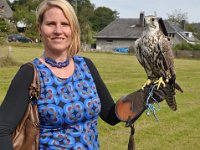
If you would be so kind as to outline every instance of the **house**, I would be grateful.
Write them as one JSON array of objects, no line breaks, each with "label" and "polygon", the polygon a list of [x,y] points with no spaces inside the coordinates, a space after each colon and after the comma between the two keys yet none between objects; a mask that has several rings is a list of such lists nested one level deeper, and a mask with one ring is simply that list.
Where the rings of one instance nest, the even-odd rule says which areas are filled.
[{"label": "house", "polygon": [[199,40],[196,38],[195,37],[192,32],[190,32],[186,31],[185,27],[186,25],[186,21],[184,20],[182,20],[181,24],[177,24],[168,22],[169,21],[164,21],[165,26],[167,30],[168,36],[170,38],[173,45],[180,44],[178,43],[184,42],[192,44],[199,43]]},{"label": "house", "polygon": [[0,18],[9,19],[13,16],[13,13],[11,9],[6,0],[0,0]]},{"label": "house", "polygon": [[[96,34],[97,35],[93,37],[96,38],[96,50],[105,51],[112,51],[117,48],[129,48],[129,50],[133,50],[134,45],[134,41],[138,39],[141,35],[144,29],[144,12],[141,12],[139,18],[119,18],[115,20],[112,22],[102,30]],[[183,41],[194,43],[196,39],[192,36],[192,33],[188,32],[187,32],[182,28],[176,25],[173,25],[166,21],[163,21],[162,18],[158,18],[160,26],[160,28],[165,35],[168,36],[174,45],[179,43]],[[181,24],[184,25],[185,27],[185,24]]]}]

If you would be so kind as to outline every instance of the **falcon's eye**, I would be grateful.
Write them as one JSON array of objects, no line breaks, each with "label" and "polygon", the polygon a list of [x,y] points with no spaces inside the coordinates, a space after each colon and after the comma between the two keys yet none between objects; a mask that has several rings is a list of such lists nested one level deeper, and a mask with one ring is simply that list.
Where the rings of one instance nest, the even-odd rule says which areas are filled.
[{"label": "falcon's eye", "polygon": [[151,21],[154,21],[155,19],[156,18],[152,18]]}]

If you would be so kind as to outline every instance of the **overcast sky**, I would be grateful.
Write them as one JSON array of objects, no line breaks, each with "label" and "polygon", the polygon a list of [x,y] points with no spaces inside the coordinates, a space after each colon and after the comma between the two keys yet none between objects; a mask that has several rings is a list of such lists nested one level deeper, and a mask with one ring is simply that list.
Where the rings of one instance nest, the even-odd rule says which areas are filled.
[{"label": "overcast sky", "polygon": [[96,7],[103,6],[107,7],[113,10],[117,10],[120,14],[119,13],[120,18],[138,18],[141,11],[145,11],[145,15],[154,15],[156,11],[156,13],[158,17],[162,17],[163,19],[167,19],[168,15],[166,14],[172,14],[176,10],[181,10],[182,13],[187,13],[188,20],[190,23],[195,22],[200,22],[200,0],[90,0]]}]

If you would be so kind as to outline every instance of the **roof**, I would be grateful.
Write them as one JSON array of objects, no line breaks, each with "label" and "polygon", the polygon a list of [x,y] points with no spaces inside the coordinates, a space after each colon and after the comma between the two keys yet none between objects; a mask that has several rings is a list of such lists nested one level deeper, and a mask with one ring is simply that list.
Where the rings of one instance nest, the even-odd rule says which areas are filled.
[{"label": "roof", "polygon": [[[118,18],[112,22],[102,30],[96,34],[95,38],[112,38],[129,39],[136,39],[140,37],[144,29],[144,27],[140,25],[140,19],[128,18]],[[166,35],[167,35],[167,31],[165,27],[165,25],[162,19],[163,18],[159,18],[159,22],[162,32]]]},{"label": "roof", "polygon": [[143,27],[139,26],[139,19],[122,18],[118,18],[112,22],[102,30],[96,34],[95,38],[127,38],[134,39],[138,38],[141,34],[143,30]]},{"label": "roof", "polygon": [[165,25],[166,28],[168,33],[175,33],[182,37],[184,39],[189,42],[194,42],[199,40],[197,39],[192,35],[191,37],[185,35],[187,34],[184,33],[190,33],[187,31],[183,30],[179,24],[171,23],[167,21],[164,21]]},{"label": "roof", "polygon": [[10,7],[6,1],[7,0],[0,0],[0,18],[11,18],[13,14],[13,13]]},{"label": "roof", "polygon": [[168,33],[176,33],[176,31],[169,22],[165,20],[164,22],[165,26],[166,29]]},{"label": "roof", "polygon": [[[136,39],[140,37],[144,29],[144,27],[140,25],[140,19],[132,18],[118,18],[105,27],[105,28],[96,34],[97,35],[93,37],[95,38],[102,39],[102,38],[107,39],[111,39],[109,38],[116,39]],[[187,41],[190,41],[193,42],[197,40],[193,37],[189,37],[185,35],[186,31],[185,31],[178,25],[169,23],[167,20],[163,21],[162,18],[157,18],[159,19],[159,23],[162,31],[166,36],[170,33],[174,33],[177,34]]]}]

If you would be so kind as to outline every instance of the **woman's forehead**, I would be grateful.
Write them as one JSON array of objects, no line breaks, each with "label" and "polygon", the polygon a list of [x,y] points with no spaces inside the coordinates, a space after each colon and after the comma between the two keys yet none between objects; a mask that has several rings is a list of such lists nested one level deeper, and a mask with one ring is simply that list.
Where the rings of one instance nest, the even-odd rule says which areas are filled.
[{"label": "woman's forehead", "polygon": [[44,12],[43,16],[43,20],[48,19],[59,19],[68,20],[68,19],[64,13],[63,10],[58,7],[52,7],[48,9]]}]

